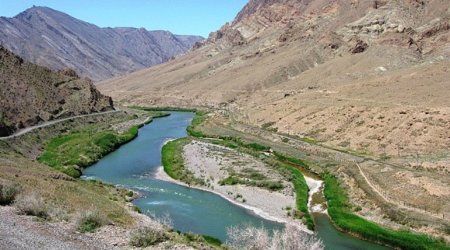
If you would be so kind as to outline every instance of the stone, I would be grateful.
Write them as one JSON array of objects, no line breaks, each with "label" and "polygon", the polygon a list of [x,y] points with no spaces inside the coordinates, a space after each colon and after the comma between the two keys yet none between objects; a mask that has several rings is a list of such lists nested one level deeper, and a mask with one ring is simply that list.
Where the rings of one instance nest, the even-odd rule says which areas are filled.
[{"label": "stone", "polygon": [[405,27],[401,24],[397,27],[397,31],[400,33],[403,33],[405,29]]}]

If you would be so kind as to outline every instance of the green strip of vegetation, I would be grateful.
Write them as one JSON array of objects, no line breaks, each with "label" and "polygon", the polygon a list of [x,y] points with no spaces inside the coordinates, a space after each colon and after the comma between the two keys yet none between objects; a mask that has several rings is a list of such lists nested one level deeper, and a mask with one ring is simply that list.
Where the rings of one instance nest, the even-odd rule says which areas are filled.
[{"label": "green strip of vegetation", "polygon": [[179,180],[190,185],[194,185],[196,184],[201,185],[205,184],[203,180],[197,178],[189,171],[185,168],[182,154],[184,146],[191,142],[191,138],[181,138],[176,140],[171,141],[165,144],[162,149],[162,161],[164,170],[170,177],[174,179]]},{"label": "green strip of vegetation", "polygon": [[200,131],[195,128],[205,121],[207,117],[207,113],[203,111],[197,111],[191,123],[192,124],[188,126],[186,130],[190,136],[201,138],[208,137]]},{"label": "green strip of vegetation", "polygon": [[218,239],[211,236],[206,235],[202,235],[203,239],[209,244],[211,245],[220,247],[222,245],[222,241]]},{"label": "green strip of vegetation", "polygon": [[266,189],[270,191],[276,191],[280,190],[284,188],[284,185],[279,181],[275,181],[263,180],[259,181],[253,180],[244,179],[237,176],[232,175],[220,181],[219,182],[220,185],[235,185],[240,184],[250,186],[258,187]]},{"label": "green strip of vegetation", "polygon": [[365,239],[386,244],[390,246],[397,247],[404,249],[422,250],[423,249],[450,249],[443,240],[439,240],[425,235],[403,230],[397,231],[384,228],[376,224],[366,220],[352,213],[348,202],[348,198],[344,190],[339,183],[336,177],[328,173],[322,175],[325,185],[324,193],[328,203],[328,213],[338,227],[347,232],[356,234]]},{"label": "green strip of vegetation", "polygon": [[298,211],[294,212],[294,217],[302,219],[304,223],[310,230],[314,230],[315,226],[313,218],[309,212],[308,205],[309,189],[307,185],[306,181],[303,175],[300,170],[294,167],[284,164],[286,168],[290,170],[292,174],[292,181],[296,194],[296,204]]},{"label": "green strip of vegetation", "polygon": [[171,114],[166,112],[154,111],[156,112],[151,112],[150,114],[151,118],[146,122],[143,124],[146,125],[150,123],[155,119],[158,118],[167,117],[171,115]]},{"label": "green strip of vegetation", "polygon": [[91,165],[107,154],[115,150],[119,147],[135,138],[138,134],[138,127],[136,126],[131,128],[122,135],[112,131],[94,132],[94,128],[87,129],[66,135],[59,136],[49,141],[43,154],[38,159],[38,161],[58,170],[72,177],[77,178],[81,177],[81,169]]},{"label": "green strip of vegetation", "polygon": [[302,166],[300,167],[308,168],[308,166],[303,160],[299,159],[284,155],[280,153],[276,152],[274,152],[275,157],[279,160],[283,162],[288,162],[297,165]]},{"label": "green strip of vegetation", "polygon": [[128,106],[128,108],[140,110],[147,111],[160,111],[164,112],[169,111],[186,112],[195,112],[198,110],[194,109],[187,108],[171,107],[151,107],[133,106]]}]

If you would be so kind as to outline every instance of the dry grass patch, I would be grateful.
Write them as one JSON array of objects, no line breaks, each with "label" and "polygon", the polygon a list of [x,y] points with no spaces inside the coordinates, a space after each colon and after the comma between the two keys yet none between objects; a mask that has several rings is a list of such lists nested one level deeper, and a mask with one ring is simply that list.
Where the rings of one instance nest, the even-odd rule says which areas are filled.
[{"label": "dry grass patch", "polygon": [[42,197],[36,193],[29,193],[31,194],[26,194],[19,196],[17,200],[14,204],[20,214],[28,215],[31,216],[35,216],[42,219],[46,220],[50,218],[48,206],[44,201]]},{"label": "dry grass patch", "polygon": [[20,187],[18,184],[14,184],[7,182],[0,181],[0,206],[10,205],[11,204],[15,201],[16,197],[20,191]]},{"label": "dry grass patch", "polygon": [[144,228],[136,231],[132,236],[130,240],[130,245],[134,247],[140,247],[144,248],[147,247],[152,246],[165,241],[169,239],[169,237],[167,236],[165,231],[158,229],[148,228]]},{"label": "dry grass patch", "polygon": [[97,229],[101,227],[110,223],[110,222],[107,217],[97,210],[93,209],[95,210],[90,210],[80,215],[77,222],[78,227],[78,231],[84,233],[88,232],[93,233]]}]

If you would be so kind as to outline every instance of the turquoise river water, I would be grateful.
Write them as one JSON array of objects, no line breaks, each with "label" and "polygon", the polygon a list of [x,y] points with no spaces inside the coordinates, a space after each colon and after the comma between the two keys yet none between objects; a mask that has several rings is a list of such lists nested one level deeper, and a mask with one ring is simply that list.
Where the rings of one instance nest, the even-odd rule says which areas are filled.
[{"label": "turquoise river water", "polygon": [[[284,225],[266,220],[243,208],[233,204],[219,196],[212,193],[186,187],[153,178],[161,164],[161,146],[168,140],[187,136],[186,129],[195,114],[187,112],[172,112],[171,116],[156,119],[139,130],[139,136],[134,140],[108,155],[95,164],[84,171],[83,178],[95,178],[112,184],[124,186],[139,192],[144,196],[133,202],[145,213],[159,217],[168,214],[173,222],[174,229],[184,232],[209,235],[225,241],[227,238],[226,231],[228,227],[250,224],[257,226],[263,226],[268,229],[281,229]],[[388,249],[383,247],[351,237],[336,230],[330,222],[326,215],[316,215],[315,219],[317,226],[317,233],[329,250],[350,249]]]}]

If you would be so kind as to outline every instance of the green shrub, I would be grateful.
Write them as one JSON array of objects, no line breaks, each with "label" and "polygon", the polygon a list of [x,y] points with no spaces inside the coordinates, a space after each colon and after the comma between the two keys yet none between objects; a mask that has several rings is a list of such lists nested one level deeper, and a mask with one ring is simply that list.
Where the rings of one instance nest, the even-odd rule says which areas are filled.
[{"label": "green shrub", "polygon": [[288,156],[287,156],[275,151],[274,154],[276,158],[280,161],[293,164],[296,165],[298,165],[302,167],[308,168],[307,164],[303,161],[303,160]]},{"label": "green shrub", "polygon": [[20,191],[20,186],[16,184],[14,184],[0,183],[0,206],[11,205],[15,200],[17,195]]},{"label": "green shrub", "polygon": [[257,151],[265,151],[270,149],[270,147],[266,146],[256,143],[252,143],[248,144],[244,144],[245,147],[253,149]]},{"label": "green shrub", "polygon": [[222,244],[221,240],[218,239],[211,236],[206,235],[202,235],[203,239],[208,243],[211,245],[216,246],[221,246]]},{"label": "green shrub", "polygon": [[130,245],[134,247],[139,247],[143,248],[147,247],[152,246],[165,241],[169,239],[168,238],[164,231],[150,228],[145,228],[139,230],[133,234],[130,240]]},{"label": "green shrub", "polygon": [[81,216],[78,221],[78,231],[82,232],[83,233],[89,232],[91,233],[95,232],[96,229],[108,223],[108,219],[106,217],[96,210],[91,210],[81,215]]},{"label": "green shrub", "polygon": [[219,181],[218,184],[222,186],[225,185],[235,185],[239,184],[258,187],[266,189],[270,191],[276,191],[280,190],[284,188],[284,186],[280,181],[276,181],[262,180],[263,181],[257,180],[249,180],[241,178],[237,176],[231,175],[226,178]]},{"label": "green shrub", "polygon": [[81,173],[82,174],[80,170],[79,170],[74,167],[69,166],[67,167],[62,167],[62,170],[61,171],[65,174],[73,178],[77,178],[81,177]]},{"label": "green shrub", "polygon": [[240,178],[234,176],[230,176],[224,179],[219,181],[218,184],[222,186],[225,185],[236,185],[241,183],[242,182]]},{"label": "green shrub", "polygon": [[142,210],[138,207],[137,206],[133,206],[133,211],[138,212],[136,213],[142,214]]}]

